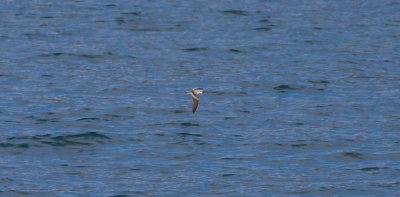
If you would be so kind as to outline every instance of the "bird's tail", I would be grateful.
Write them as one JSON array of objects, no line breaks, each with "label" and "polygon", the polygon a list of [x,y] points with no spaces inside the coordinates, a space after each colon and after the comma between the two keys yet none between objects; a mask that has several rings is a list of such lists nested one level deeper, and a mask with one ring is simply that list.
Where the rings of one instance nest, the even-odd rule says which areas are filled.
[{"label": "bird's tail", "polygon": [[191,94],[191,91],[185,91],[185,94]]}]

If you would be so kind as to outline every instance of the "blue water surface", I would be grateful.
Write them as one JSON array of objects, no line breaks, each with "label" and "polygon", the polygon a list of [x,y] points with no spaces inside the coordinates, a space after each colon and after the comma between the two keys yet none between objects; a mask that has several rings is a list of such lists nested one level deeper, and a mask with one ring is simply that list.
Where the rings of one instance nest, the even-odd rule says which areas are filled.
[{"label": "blue water surface", "polygon": [[[45,0],[21,1],[3,0],[0,6],[0,196],[297,196],[397,196],[400,192],[400,4],[397,0],[345,1],[311,0],[287,1],[253,0],[245,1],[115,0]],[[192,99],[183,92],[199,86],[205,90],[196,113],[191,112]]]}]

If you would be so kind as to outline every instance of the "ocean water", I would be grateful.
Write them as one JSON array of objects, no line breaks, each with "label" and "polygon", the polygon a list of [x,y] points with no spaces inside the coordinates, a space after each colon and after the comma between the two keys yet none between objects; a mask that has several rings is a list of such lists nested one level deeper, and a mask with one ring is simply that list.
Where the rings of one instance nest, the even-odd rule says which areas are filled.
[{"label": "ocean water", "polygon": [[[238,1],[178,1],[141,0],[135,1],[51,0],[17,1],[3,0],[0,6],[0,196],[276,196],[397,196],[400,192],[400,4],[397,0],[347,1],[280,1],[260,0]],[[205,90],[196,113],[191,112],[192,99],[183,92],[199,86]]]}]

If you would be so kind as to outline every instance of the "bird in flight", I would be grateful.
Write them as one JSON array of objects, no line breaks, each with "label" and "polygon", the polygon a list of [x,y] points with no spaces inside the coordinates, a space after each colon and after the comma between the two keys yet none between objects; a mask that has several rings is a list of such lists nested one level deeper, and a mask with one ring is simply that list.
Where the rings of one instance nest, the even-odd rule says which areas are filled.
[{"label": "bird in flight", "polygon": [[199,94],[202,94],[203,92],[203,88],[195,88],[191,91],[185,91],[185,94],[189,94],[192,96],[193,102],[192,111],[194,114],[198,106],[199,102]]}]

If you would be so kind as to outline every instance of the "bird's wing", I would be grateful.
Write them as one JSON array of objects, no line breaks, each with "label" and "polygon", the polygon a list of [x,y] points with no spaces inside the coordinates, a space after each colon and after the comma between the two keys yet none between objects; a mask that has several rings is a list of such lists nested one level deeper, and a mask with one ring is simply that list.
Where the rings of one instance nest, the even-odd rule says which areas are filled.
[{"label": "bird's wing", "polygon": [[193,102],[192,111],[194,114],[197,108],[199,103],[199,99],[193,98]]}]

